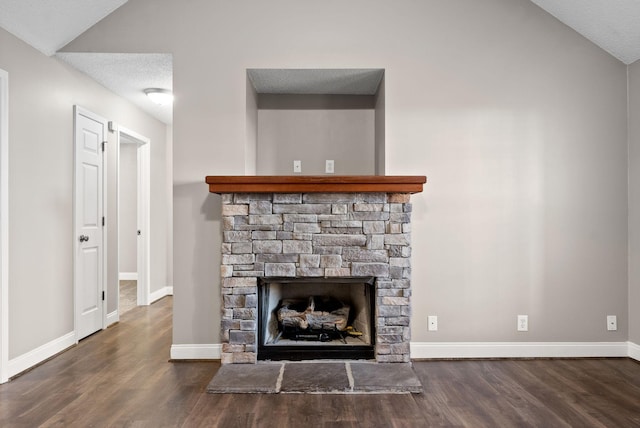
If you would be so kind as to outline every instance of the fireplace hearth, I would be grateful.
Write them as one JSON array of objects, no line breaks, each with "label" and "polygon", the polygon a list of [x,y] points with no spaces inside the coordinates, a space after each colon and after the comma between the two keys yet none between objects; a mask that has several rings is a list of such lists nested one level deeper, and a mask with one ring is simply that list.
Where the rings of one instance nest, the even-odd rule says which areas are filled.
[{"label": "fireplace hearth", "polygon": [[[354,176],[235,177],[211,176],[206,179],[211,192],[222,194],[222,217],[223,233],[221,274],[222,278],[222,363],[255,363],[259,360],[338,359],[374,359],[378,363],[409,362],[411,304],[411,211],[410,194],[422,191],[426,177]],[[286,321],[281,316],[288,311],[292,318]]]}]

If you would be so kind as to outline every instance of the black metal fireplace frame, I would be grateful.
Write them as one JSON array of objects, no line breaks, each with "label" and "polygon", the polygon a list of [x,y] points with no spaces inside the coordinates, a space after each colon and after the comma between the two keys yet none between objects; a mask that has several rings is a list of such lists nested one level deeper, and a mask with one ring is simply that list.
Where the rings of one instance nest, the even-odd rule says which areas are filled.
[{"label": "black metal fireplace frame", "polygon": [[[258,281],[258,332],[257,359],[277,361],[284,360],[296,361],[322,359],[351,359],[355,360],[366,359],[375,359],[376,317],[375,304],[376,300],[375,277],[260,277]],[[319,283],[323,281],[358,284],[362,284],[368,287],[369,306],[371,315],[369,320],[370,326],[370,345],[316,345],[311,342],[307,345],[265,345],[265,328],[266,318],[265,307],[267,306],[265,290],[269,283],[293,284],[312,283]]]}]

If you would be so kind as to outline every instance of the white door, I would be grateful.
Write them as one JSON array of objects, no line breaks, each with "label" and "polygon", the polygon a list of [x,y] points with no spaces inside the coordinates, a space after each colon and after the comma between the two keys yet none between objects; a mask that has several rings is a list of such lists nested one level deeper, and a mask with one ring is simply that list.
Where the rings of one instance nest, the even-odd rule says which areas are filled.
[{"label": "white door", "polygon": [[106,139],[106,121],[88,111],[76,106],[75,111],[75,228],[75,273],[74,271],[76,339],[79,340],[103,328],[104,309],[104,251],[103,220],[103,143]]}]

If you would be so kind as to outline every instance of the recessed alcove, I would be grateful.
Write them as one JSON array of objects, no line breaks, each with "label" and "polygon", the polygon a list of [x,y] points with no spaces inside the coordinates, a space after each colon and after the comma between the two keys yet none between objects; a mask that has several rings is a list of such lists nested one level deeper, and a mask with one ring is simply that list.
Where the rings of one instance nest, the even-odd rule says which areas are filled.
[{"label": "recessed alcove", "polygon": [[335,160],[335,175],[384,175],[385,113],[384,69],[248,69],[246,106],[247,116],[247,129],[245,173],[249,175],[291,175],[293,171],[293,160],[302,161],[302,175],[325,175],[325,160]]}]

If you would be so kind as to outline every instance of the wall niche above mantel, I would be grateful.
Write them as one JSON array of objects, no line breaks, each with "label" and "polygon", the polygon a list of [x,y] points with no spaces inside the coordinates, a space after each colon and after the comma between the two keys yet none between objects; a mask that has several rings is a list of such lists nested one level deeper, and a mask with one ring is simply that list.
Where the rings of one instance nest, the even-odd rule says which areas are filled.
[{"label": "wall niche above mantel", "polygon": [[335,160],[335,174],[346,175],[384,175],[385,131],[384,69],[247,69],[247,131],[245,175],[293,175],[293,160],[302,161],[302,175],[325,175],[325,160]]}]

